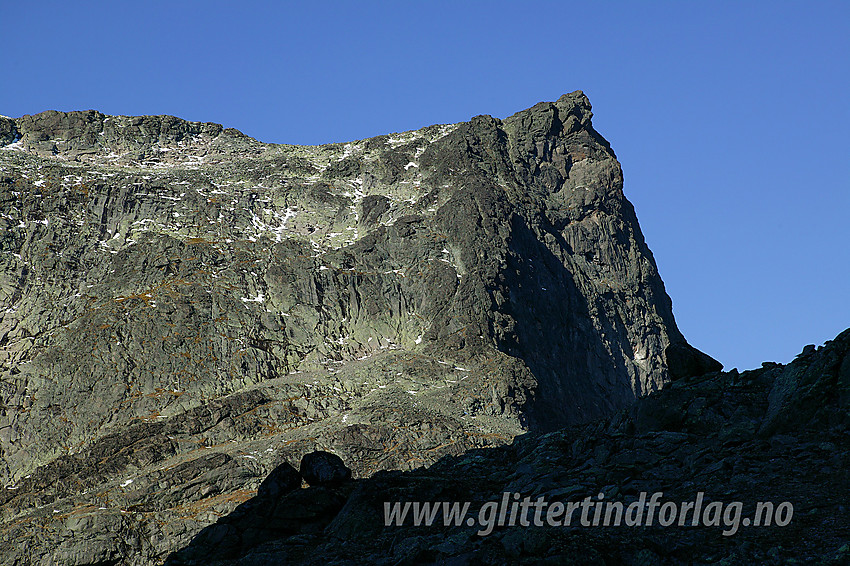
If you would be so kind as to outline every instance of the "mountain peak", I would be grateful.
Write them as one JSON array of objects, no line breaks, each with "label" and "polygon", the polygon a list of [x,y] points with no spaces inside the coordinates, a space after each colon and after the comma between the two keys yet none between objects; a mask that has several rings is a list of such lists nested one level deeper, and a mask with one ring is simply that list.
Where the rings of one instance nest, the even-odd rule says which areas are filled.
[{"label": "mountain peak", "polygon": [[[544,431],[605,417],[689,373],[715,370],[690,349],[668,346],[683,343],[662,281],[623,189],[622,170],[607,142],[592,128],[590,104],[578,91],[499,120],[488,116],[345,143],[310,146],[264,144],[214,123],[189,122],[170,116],[108,116],[96,111],[45,113],[0,121],[0,204],[0,246],[0,390],[0,481],[17,488],[2,491],[7,533],[0,555],[13,556],[19,547],[42,562],[111,561],[93,549],[125,545],[68,534],[69,548],[57,548],[25,526],[45,519],[64,534],[66,516],[93,517],[118,539],[139,541],[132,553],[160,558],[200,529],[200,523],[172,536],[163,531],[191,506],[201,515],[227,513],[283,461],[295,465],[307,452],[333,452],[360,478],[380,470],[413,468],[474,448],[505,444],[526,431]],[[152,535],[130,538],[122,525],[127,509]],[[49,503],[60,512],[43,519],[38,508]]]}]

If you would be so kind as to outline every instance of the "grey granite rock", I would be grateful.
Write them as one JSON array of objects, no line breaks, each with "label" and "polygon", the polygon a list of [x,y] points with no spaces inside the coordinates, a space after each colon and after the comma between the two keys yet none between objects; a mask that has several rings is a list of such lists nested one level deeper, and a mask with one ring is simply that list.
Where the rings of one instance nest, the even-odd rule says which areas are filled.
[{"label": "grey granite rock", "polygon": [[682,342],[670,343],[665,349],[665,358],[671,379],[676,379],[684,377],[699,376],[712,372],[717,372],[722,370],[723,366],[716,360],[704,353],[698,350],[689,344]]},{"label": "grey granite rock", "polygon": [[276,499],[292,491],[301,487],[302,479],[302,475],[288,463],[284,462],[274,469],[263,481],[259,486],[257,492],[257,497],[263,499]]},{"label": "grey granite rock", "polygon": [[[543,431],[607,416],[660,389],[671,377],[664,348],[683,342],[661,279],[624,192],[621,169],[610,146],[593,128],[589,100],[579,91],[500,120],[487,116],[354,142],[311,147],[259,143],[231,128],[161,116],[106,116],[96,111],[45,113],[0,121],[0,477],[5,487],[1,494],[0,555],[38,562],[152,564],[249,499],[272,469],[320,449],[340,455],[358,478],[389,469],[414,469],[471,449],[504,444],[525,431]],[[324,492],[328,510],[340,504],[332,490]],[[222,527],[209,536],[232,538],[232,527]],[[89,520],[101,527],[78,529]]]},{"label": "grey granite rock", "polygon": [[[289,512],[308,518],[296,531],[280,532],[257,547],[238,549],[220,563],[208,551],[203,534],[167,559],[169,565],[336,564],[665,564],[845,564],[850,553],[847,500],[850,495],[850,407],[846,400],[847,385],[835,373],[850,362],[850,328],[816,352],[786,365],[745,372],[714,373],[678,380],[659,393],[638,400],[634,407],[596,422],[516,438],[513,444],[444,458],[425,471],[383,472],[355,481],[336,514],[321,500],[300,499],[309,509]],[[656,510],[652,524],[629,525],[624,519],[615,527],[616,509],[607,520],[609,504],[635,505],[649,514],[649,507],[639,504],[660,492],[661,509],[671,501],[681,514],[681,503],[721,506],[726,510],[713,521],[707,510],[700,513],[700,526],[692,525],[693,512],[685,521],[659,525],[664,512]],[[439,506],[431,525],[414,525],[415,511],[408,510],[404,520],[386,522],[386,506],[436,504],[471,503],[460,523],[444,523],[445,509]],[[818,396],[792,396],[782,411],[775,412],[776,392],[794,381],[801,391],[810,376]],[[548,515],[554,504],[599,503],[606,513],[575,511],[569,526],[561,523],[560,514]],[[501,506],[512,501],[545,502],[539,518],[530,506],[523,521],[521,507]],[[660,411],[682,418],[649,422],[645,418]],[[777,509],[790,503],[792,511],[779,525]],[[770,504],[769,511],[758,512],[759,501]],[[496,505],[497,512],[481,513],[486,505]],[[766,424],[784,433],[763,432]]]},{"label": "grey granite rock", "polygon": [[306,454],[302,457],[299,470],[300,474],[309,485],[314,486],[333,486],[341,484],[351,478],[351,470],[345,464],[340,457],[332,453],[324,451],[317,451]]},{"label": "grey granite rock", "polygon": [[8,145],[18,141],[19,135],[16,122],[12,119],[4,116],[0,116],[0,147]]}]

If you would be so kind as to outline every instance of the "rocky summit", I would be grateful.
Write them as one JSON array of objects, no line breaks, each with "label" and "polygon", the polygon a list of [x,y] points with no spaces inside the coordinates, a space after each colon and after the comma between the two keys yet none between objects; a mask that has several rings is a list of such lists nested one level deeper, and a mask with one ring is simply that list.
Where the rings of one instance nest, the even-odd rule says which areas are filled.
[{"label": "rocky summit", "polygon": [[0,117],[0,491],[0,555],[7,564],[160,564],[215,525],[238,512],[251,524],[251,504],[268,513],[305,478],[332,478],[296,492],[322,508],[299,523],[325,528],[353,483],[379,472],[418,469],[477,448],[510,444],[520,433],[540,434],[609,417],[665,386],[722,369],[716,361],[689,345],[676,327],[669,298],[623,189],[622,171],[608,142],[592,127],[590,101],[578,91],[499,120],[488,116],[353,142],[316,146],[265,144],[219,124],[190,122],[169,116],[109,116],[96,112],[48,112],[14,119]]}]

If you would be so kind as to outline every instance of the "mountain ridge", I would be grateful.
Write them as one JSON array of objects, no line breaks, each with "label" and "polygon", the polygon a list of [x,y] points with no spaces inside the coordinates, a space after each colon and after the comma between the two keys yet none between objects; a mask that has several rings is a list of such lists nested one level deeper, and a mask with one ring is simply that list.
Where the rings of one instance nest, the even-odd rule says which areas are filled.
[{"label": "mountain ridge", "polygon": [[[609,143],[593,129],[589,99],[578,91],[499,120],[488,116],[353,142],[315,146],[264,144],[220,125],[162,117],[111,117],[95,112],[51,112],[0,122],[0,314],[0,474],[5,484],[3,516],[6,525],[46,520],[60,540],[21,531],[46,556],[88,556],[97,545],[39,510],[55,505],[57,518],[81,513],[115,527],[107,537],[129,565],[164,556],[245,498],[273,468],[316,450],[336,452],[360,478],[386,469],[413,469],[472,448],[504,444],[527,430],[544,431],[609,416],[674,379],[721,369],[718,363],[688,345],[676,327],[669,298],[623,188],[622,172]],[[126,514],[140,547],[121,544]]]}]

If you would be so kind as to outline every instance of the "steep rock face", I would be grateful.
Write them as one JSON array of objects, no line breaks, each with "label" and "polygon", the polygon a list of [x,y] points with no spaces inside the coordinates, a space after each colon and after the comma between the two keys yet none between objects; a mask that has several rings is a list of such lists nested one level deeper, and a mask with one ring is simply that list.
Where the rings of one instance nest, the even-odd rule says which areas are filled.
[{"label": "steep rock face", "polygon": [[455,239],[473,236],[475,244],[462,260],[474,266],[496,313],[486,321],[499,349],[525,361],[538,380],[538,408],[533,414],[543,426],[596,418],[658,388],[668,378],[663,353],[667,343],[683,341],[674,324],[670,303],[641,234],[632,208],[623,195],[621,169],[607,143],[592,128],[590,106],[583,94],[564,95],[557,103],[542,103],[501,122],[484,116],[460,126],[434,161],[434,168],[462,189],[453,194],[444,229]]},{"label": "steep rock face", "polygon": [[[607,142],[593,129],[588,99],[578,91],[500,120],[489,117],[343,144],[309,147],[262,144],[231,129],[169,117],[118,117],[89,112],[47,112],[0,123],[0,396],[0,474],[7,485],[2,517],[19,525],[47,522],[43,532],[17,530],[15,536],[40,540],[34,547],[64,563],[86,563],[92,546],[68,524],[81,513],[114,535],[114,555],[141,564],[162,554],[247,497],[269,470],[319,448],[338,453],[359,477],[381,469],[416,467],[471,448],[504,443],[520,432],[586,421],[624,407],[669,380],[665,348],[683,343],[657,270],[622,188],[621,170]],[[684,360],[680,367],[707,367]]]}]

